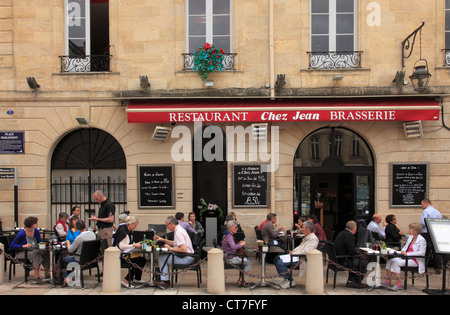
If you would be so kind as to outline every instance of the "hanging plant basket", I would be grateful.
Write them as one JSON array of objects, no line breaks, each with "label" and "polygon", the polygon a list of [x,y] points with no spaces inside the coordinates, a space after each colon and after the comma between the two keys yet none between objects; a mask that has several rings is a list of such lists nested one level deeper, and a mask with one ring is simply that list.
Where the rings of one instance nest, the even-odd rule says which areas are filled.
[{"label": "hanging plant basket", "polygon": [[194,65],[193,70],[197,72],[197,73],[204,82],[207,79],[209,74],[215,71],[221,71],[223,67],[223,61],[225,52],[221,49],[216,48],[215,46],[208,43],[206,43],[203,47],[199,46],[194,54]]}]

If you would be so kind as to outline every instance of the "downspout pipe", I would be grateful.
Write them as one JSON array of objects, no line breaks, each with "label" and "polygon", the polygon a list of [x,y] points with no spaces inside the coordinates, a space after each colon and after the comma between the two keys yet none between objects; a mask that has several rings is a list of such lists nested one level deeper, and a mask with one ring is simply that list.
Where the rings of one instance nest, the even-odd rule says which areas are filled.
[{"label": "downspout pipe", "polygon": [[270,79],[270,94],[271,100],[275,100],[275,69],[274,60],[274,0],[269,0],[269,57]]}]

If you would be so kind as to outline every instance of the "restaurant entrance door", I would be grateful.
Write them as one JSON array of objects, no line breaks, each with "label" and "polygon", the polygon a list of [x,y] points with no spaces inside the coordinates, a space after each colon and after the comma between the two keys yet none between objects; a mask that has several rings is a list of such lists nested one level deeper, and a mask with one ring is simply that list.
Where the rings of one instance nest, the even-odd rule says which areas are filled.
[{"label": "restaurant entrance door", "polygon": [[[206,231],[205,216],[200,221],[200,212],[203,208],[202,204],[199,199],[203,198],[208,204],[216,204],[223,210],[223,219],[227,213],[227,172],[226,149],[226,135],[220,127],[214,126],[205,126],[195,132],[194,140],[193,179],[193,210]],[[195,154],[196,145],[198,145],[197,149],[201,148],[202,154]],[[219,228],[223,221],[219,217],[218,224],[218,232],[220,232]],[[199,141],[201,136],[201,146],[195,141]]]},{"label": "restaurant entrance door", "polygon": [[356,134],[346,129],[340,128],[325,128],[317,131],[305,138],[298,148],[294,161],[294,219],[295,223],[300,216],[316,215],[324,228],[336,231],[344,229],[347,221],[360,217],[368,220],[374,212],[374,173],[372,153],[366,143]]}]

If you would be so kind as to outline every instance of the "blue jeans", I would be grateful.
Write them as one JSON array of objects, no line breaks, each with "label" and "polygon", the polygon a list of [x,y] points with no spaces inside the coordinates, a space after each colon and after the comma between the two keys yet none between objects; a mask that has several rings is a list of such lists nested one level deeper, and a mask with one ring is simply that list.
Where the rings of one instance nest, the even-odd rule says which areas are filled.
[{"label": "blue jeans", "polygon": [[274,260],[274,261],[278,274],[280,274],[285,273],[285,274],[282,275],[282,277],[289,280],[290,278],[290,273],[286,273],[287,272],[289,267],[290,267],[290,263],[283,263],[282,258],[281,260],[280,256],[276,256]]},{"label": "blue jeans", "polygon": [[78,263],[78,260],[73,256],[65,256],[67,257],[63,257],[62,262],[63,260],[63,266],[62,266],[64,270],[63,273],[63,279],[67,278],[68,276],[68,272],[65,270],[69,263],[74,262]]},{"label": "blue jeans", "polygon": [[[168,274],[169,272],[169,267],[168,269],[169,264],[172,264],[172,254],[160,254],[158,258],[158,262],[161,274],[162,273]],[[194,261],[194,257],[188,256],[181,257],[175,256],[174,261],[175,264],[192,264]],[[168,281],[169,279],[169,275],[161,275],[160,278],[163,281]],[[168,257],[167,263],[165,263],[165,262]]]}]

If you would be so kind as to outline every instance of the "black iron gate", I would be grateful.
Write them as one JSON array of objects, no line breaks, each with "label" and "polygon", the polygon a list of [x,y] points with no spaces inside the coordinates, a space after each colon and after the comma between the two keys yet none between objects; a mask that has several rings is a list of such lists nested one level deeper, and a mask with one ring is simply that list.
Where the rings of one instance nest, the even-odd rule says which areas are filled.
[{"label": "black iron gate", "polygon": [[75,206],[79,206],[81,210],[80,218],[89,224],[89,217],[98,214],[98,210],[100,206],[93,198],[93,193],[98,190],[103,191],[106,197],[110,199],[116,206],[116,222],[118,214],[127,210],[127,188],[126,179],[122,179],[118,177],[113,178],[109,176],[105,179],[90,176],[86,177],[79,177],[75,178],[71,176],[67,178],[60,177],[52,179],[51,190],[51,227],[57,222],[59,213],[65,212],[70,215],[71,209]]}]

